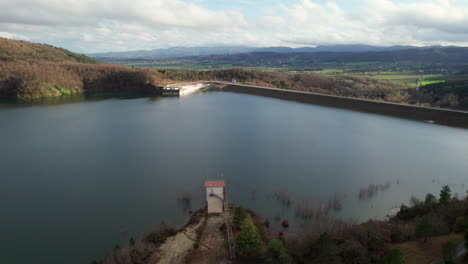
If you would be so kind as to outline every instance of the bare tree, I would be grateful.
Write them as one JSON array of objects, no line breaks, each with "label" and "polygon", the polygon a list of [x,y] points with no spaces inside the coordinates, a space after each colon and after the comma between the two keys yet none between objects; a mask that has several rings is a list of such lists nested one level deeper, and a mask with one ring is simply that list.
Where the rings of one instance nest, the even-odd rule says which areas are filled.
[{"label": "bare tree", "polygon": [[191,211],[191,202],[193,198],[193,194],[192,193],[188,188],[184,187],[179,192],[177,196],[177,198],[179,205],[181,205],[182,208],[184,212],[187,212]]},{"label": "bare tree", "polygon": [[275,190],[273,193],[272,197],[279,201],[285,206],[289,207],[293,202],[293,200],[292,196],[289,192],[282,190]]}]

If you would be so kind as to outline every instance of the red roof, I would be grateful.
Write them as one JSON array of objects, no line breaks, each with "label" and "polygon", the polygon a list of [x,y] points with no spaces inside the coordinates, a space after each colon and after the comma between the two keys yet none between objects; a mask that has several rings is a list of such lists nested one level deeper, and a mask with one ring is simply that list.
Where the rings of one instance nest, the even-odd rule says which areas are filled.
[{"label": "red roof", "polygon": [[225,184],[223,180],[218,180],[220,181],[205,181],[205,187],[224,187],[225,185]]}]

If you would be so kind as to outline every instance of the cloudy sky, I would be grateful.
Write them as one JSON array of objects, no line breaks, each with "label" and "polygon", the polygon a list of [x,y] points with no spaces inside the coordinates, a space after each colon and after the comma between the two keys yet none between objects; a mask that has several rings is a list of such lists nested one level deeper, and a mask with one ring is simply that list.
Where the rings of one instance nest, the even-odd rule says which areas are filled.
[{"label": "cloudy sky", "polygon": [[94,52],[117,51],[163,48],[174,46],[203,46],[226,45],[270,46],[311,46],[329,44],[413,45],[451,45],[468,46],[468,0],[337,0],[333,1],[321,0],[260,0],[0,0],[0,36],[15,39],[23,39],[63,47],[76,52]]}]

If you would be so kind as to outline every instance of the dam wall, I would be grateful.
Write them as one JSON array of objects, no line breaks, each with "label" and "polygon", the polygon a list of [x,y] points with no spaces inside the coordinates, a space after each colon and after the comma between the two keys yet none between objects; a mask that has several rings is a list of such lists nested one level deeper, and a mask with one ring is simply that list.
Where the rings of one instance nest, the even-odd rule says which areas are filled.
[{"label": "dam wall", "polygon": [[445,125],[468,128],[468,112],[455,110],[424,107],[371,100],[360,99],[314,93],[255,86],[239,84],[235,84],[222,82],[212,82],[222,86],[222,91],[242,93],[269,97],[319,105],[365,112],[387,115]]}]

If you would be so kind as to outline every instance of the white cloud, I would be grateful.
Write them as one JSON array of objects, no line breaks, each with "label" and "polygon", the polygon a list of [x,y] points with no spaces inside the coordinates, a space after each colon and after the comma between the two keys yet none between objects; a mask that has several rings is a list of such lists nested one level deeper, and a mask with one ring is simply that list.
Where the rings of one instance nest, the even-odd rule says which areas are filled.
[{"label": "white cloud", "polygon": [[362,0],[359,8],[350,9],[333,1],[301,0],[286,3],[272,4],[268,9],[258,9],[253,16],[251,10],[243,10],[231,2],[234,7],[227,4],[223,10],[204,8],[201,1],[173,0],[16,0],[0,0],[0,35],[9,37],[49,43],[81,52],[91,52],[148,49],[171,46],[230,45],[278,46],[276,45],[295,46],[330,44],[358,44],[391,45],[397,44],[428,45],[441,44],[468,45],[468,7],[461,7],[455,0],[418,0],[401,2],[400,0]]},{"label": "white cloud", "polygon": [[[363,9],[348,11],[333,2],[327,2],[323,4],[310,0],[303,0],[291,6],[278,6],[273,13],[258,19],[261,30],[268,30],[272,37],[280,39],[285,43],[300,45],[341,44],[367,44],[386,45],[401,44],[424,45],[443,44],[468,45],[468,34],[468,9],[455,6],[453,1],[446,0],[432,1],[423,1],[398,3],[391,0],[367,0]],[[287,24],[283,23],[287,17]]]},{"label": "white cloud", "polygon": [[0,32],[0,37],[11,39],[22,40],[29,40],[29,38],[20,34],[13,33],[7,32]]}]

